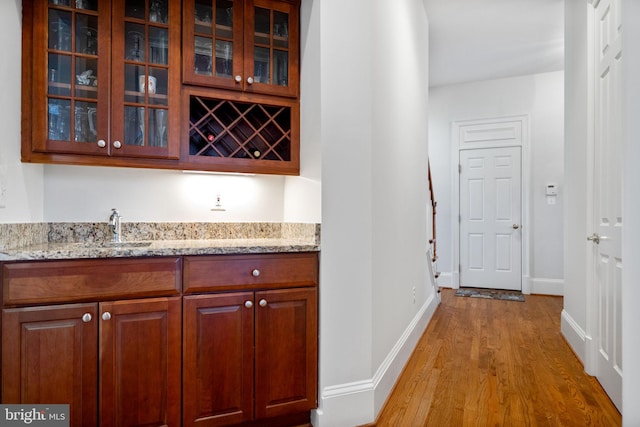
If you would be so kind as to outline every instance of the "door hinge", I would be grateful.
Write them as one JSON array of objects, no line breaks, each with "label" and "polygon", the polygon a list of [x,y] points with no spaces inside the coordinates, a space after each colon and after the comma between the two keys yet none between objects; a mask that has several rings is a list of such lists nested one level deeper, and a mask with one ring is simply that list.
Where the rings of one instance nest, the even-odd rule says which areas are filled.
[{"label": "door hinge", "polygon": [[459,272],[460,274],[462,270],[461,265],[460,263],[459,265]]},{"label": "door hinge", "polygon": [[462,169],[461,164],[458,165],[458,169],[459,175],[461,173]]},{"label": "door hinge", "polygon": [[459,213],[458,220],[460,224],[461,222],[461,216]]}]

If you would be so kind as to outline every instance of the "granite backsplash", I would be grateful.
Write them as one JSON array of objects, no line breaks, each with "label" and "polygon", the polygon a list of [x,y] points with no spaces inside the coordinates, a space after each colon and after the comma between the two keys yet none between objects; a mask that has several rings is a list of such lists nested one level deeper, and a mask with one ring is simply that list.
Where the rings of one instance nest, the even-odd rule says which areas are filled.
[{"label": "granite backsplash", "polygon": [[[308,223],[273,223],[269,222],[251,223],[218,223],[196,222],[122,222],[122,241],[177,240],[240,239],[275,239],[279,238],[292,239],[298,238],[311,240],[320,243],[320,224]],[[70,223],[26,223],[0,224],[0,250],[13,249],[46,243],[76,243],[109,241],[112,235],[107,223]]]}]

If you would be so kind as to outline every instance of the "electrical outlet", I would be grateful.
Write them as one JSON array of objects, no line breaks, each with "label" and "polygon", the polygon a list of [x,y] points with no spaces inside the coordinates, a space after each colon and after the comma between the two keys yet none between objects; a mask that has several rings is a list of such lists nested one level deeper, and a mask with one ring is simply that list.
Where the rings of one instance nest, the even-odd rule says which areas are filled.
[{"label": "electrical outlet", "polygon": [[415,285],[412,289],[413,297],[413,302],[415,305],[416,301],[416,288]]}]

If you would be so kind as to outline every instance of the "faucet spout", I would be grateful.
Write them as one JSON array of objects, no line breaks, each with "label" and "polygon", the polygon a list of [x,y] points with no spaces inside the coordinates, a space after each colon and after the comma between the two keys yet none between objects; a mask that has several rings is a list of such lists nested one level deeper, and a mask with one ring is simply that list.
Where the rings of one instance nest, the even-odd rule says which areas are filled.
[{"label": "faucet spout", "polygon": [[112,241],[117,243],[121,243],[121,217],[117,209],[113,208],[110,216],[108,224],[110,229],[112,233]]}]

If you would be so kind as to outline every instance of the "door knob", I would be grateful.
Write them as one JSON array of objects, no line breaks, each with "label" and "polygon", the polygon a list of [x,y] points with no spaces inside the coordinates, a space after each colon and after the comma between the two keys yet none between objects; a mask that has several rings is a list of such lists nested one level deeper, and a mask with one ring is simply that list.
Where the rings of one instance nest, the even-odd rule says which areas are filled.
[{"label": "door knob", "polygon": [[595,243],[598,244],[603,240],[607,240],[609,238],[606,236],[602,236],[597,233],[593,233],[593,234],[587,237],[587,240]]},{"label": "door knob", "polygon": [[512,228],[516,230],[520,228],[520,225],[518,224],[514,224],[513,223]]}]

